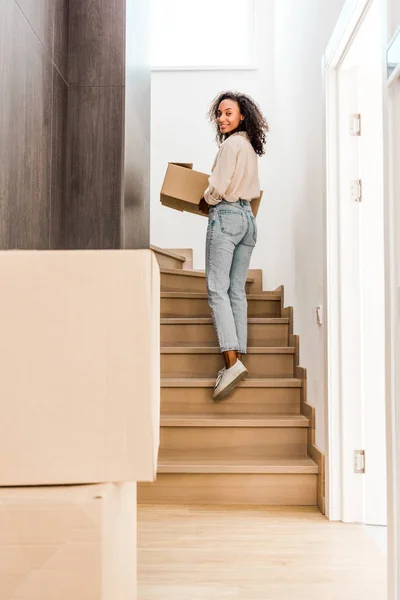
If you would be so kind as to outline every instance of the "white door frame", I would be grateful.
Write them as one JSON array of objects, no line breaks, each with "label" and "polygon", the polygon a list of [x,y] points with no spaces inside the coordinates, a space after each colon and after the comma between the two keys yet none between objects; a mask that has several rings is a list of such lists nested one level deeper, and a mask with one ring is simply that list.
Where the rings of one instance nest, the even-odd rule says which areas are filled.
[{"label": "white door frame", "polygon": [[384,95],[385,133],[384,148],[385,186],[385,279],[387,283],[386,304],[386,355],[387,439],[388,484],[388,600],[400,600],[400,517],[399,513],[400,499],[400,383],[399,379],[400,349],[398,338],[397,323],[400,312],[400,298],[397,278],[395,273],[396,257],[398,250],[398,222],[396,227],[396,218],[395,204],[398,193],[394,186],[395,154],[395,147],[399,148],[400,142],[393,137],[395,88],[400,86],[400,64],[388,81]]},{"label": "white door frame", "polygon": [[[327,516],[332,520],[341,520],[342,508],[341,420],[340,407],[340,319],[339,302],[340,298],[339,245],[338,196],[339,187],[336,175],[338,171],[337,109],[338,105],[338,69],[343,58],[373,0],[346,0],[334,32],[322,61],[326,114],[326,196],[324,209],[325,241],[325,266],[324,299],[327,317],[325,324],[325,381],[327,460],[326,483],[326,498]],[[400,600],[399,571],[399,526],[397,494],[399,487],[397,470],[400,466],[399,442],[396,438],[395,419],[400,413],[396,410],[394,388],[394,338],[392,324],[393,306],[393,264],[394,252],[392,222],[392,204],[394,197],[390,193],[389,166],[390,159],[388,117],[384,114],[385,182],[384,216],[385,222],[385,290],[386,354],[385,358],[386,372],[387,453],[388,489],[388,600]],[[381,2],[384,30],[383,41],[387,38],[386,0],[376,0]],[[387,95],[383,90],[384,113],[389,112]],[[382,47],[382,59],[386,65],[385,47]],[[386,88],[386,80],[381,85]]]}]

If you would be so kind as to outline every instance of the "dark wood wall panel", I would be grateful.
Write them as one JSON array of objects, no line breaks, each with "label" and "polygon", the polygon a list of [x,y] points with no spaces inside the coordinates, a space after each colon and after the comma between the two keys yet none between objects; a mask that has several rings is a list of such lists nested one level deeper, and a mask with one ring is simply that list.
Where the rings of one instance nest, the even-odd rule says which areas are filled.
[{"label": "dark wood wall panel", "polygon": [[96,86],[121,86],[124,82],[124,30],[125,0],[70,0],[70,35],[69,72],[69,81],[71,85]]},{"label": "dark wood wall panel", "polygon": [[[150,4],[147,0],[69,0],[69,79],[68,128],[69,132],[68,155],[69,188],[65,210],[65,244],[67,248],[148,248],[150,224],[149,182],[150,178],[150,68],[149,64]],[[125,56],[129,59],[125,68]]]},{"label": "dark wood wall panel", "polygon": [[66,83],[68,83],[68,46],[69,24],[69,0],[54,0],[54,27],[53,50],[53,60],[56,67]]},{"label": "dark wood wall panel", "polygon": [[67,63],[68,25],[68,0],[15,0],[34,31],[63,77],[67,82]]},{"label": "dark wood wall panel", "polygon": [[2,6],[2,15],[5,19],[0,18],[2,46],[0,52],[2,89],[0,111],[0,174],[1,202],[6,204],[6,218],[0,242],[1,249],[14,248],[48,248],[49,240],[49,222],[48,217],[50,206],[51,183],[50,179],[52,87],[53,67],[46,52],[27,22],[17,5],[6,0],[6,4]]},{"label": "dark wood wall panel", "polygon": [[69,131],[68,140],[69,154],[70,184],[65,209],[65,244],[67,248],[76,249],[102,248],[107,249],[120,248],[120,210],[122,159],[122,129],[123,125],[122,102],[122,87],[71,87],[69,91]]},{"label": "dark wood wall panel", "polygon": [[54,16],[55,0],[15,0],[41,42],[50,55],[52,56],[54,22]]},{"label": "dark wood wall panel", "polygon": [[53,249],[62,249],[64,246],[64,209],[66,197],[66,188],[67,184],[66,173],[67,137],[67,119],[68,97],[68,86],[55,68],[53,83],[53,107],[52,130],[52,162],[51,185],[51,209],[50,238],[49,247]]},{"label": "dark wood wall panel", "polygon": [[59,244],[61,227],[60,214],[64,194],[67,102],[67,85],[60,75],[53,59],[53,42],[56,21],[58,30],[65,32],[58,41],[60,55],[67,55],[67,0],[0,0],[0,78],[1,84],[0,105],[0,248],[49,249],[55,241]]},{"label": "dark wood wall panel", "polygon": [[10,45],[11,28],[15,17],[14,11],[15,9],[14,0],[4,0],[0,10],[0,81],[2,86],[4,85],[0,94],[0,249],[6,248],[8,240],[8,205],[9,195],[8,190],[11,174],[9,171],[9,154],[7,145],[8,137],[8,130],[9,126],[8,122],[10,111],[11,95],[6,88],[10,75],[11,50]]},{"label": "dark wood wall panel", "polygon": [[[51,248],[149,248],[150,110],[150,72],[148,55],[150,3],[146,0],[0,0],[0,248],[46,249]],[[129,63],[125,69],[125,53]]]}]

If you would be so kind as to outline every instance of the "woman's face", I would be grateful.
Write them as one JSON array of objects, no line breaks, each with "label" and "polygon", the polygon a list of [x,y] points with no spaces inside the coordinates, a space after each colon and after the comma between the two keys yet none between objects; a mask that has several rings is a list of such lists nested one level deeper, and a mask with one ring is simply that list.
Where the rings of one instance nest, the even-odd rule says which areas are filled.
[{"label": "woman's face", "polygon": [[229,99],[224,99],[220,104],[218,108],[217,116],[217,120],[219,125],[220,132],[223,134],[228,134],[233,131],[237,129],[240,123],[244,118],[240,111],[239,105],[236,101]]}]

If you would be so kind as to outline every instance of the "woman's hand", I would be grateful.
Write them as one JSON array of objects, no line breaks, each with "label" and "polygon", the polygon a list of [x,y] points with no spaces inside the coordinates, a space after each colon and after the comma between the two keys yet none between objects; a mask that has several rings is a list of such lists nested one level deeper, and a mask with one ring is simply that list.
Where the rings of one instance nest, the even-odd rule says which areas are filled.
[{"label": "woman's hand", "polygon": [[199,205],[199,210],[207,215],[209,214],[210,207],[208,203],[207,203],[204,198],[205,197],[201,198]]}]

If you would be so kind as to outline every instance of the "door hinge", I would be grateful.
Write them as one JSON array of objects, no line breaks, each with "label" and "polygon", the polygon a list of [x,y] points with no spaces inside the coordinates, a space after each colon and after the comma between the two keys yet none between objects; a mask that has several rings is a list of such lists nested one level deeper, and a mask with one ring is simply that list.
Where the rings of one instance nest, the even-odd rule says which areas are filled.
[{"label": "door hinge", "polygon": [[357,473],[365,473],[365,450],[355,450],[354,453],[354,472]]},{"label": "door hinge", "polygon": [[361,136],[361,114],[357,113],[355,113],[350,115],[349,132],[351,136]]},{"label": "door hinge", "polygon": [[358,202],[362,202],[362,181],[361,179],[351,180],[351,197],[353,201]]}]

